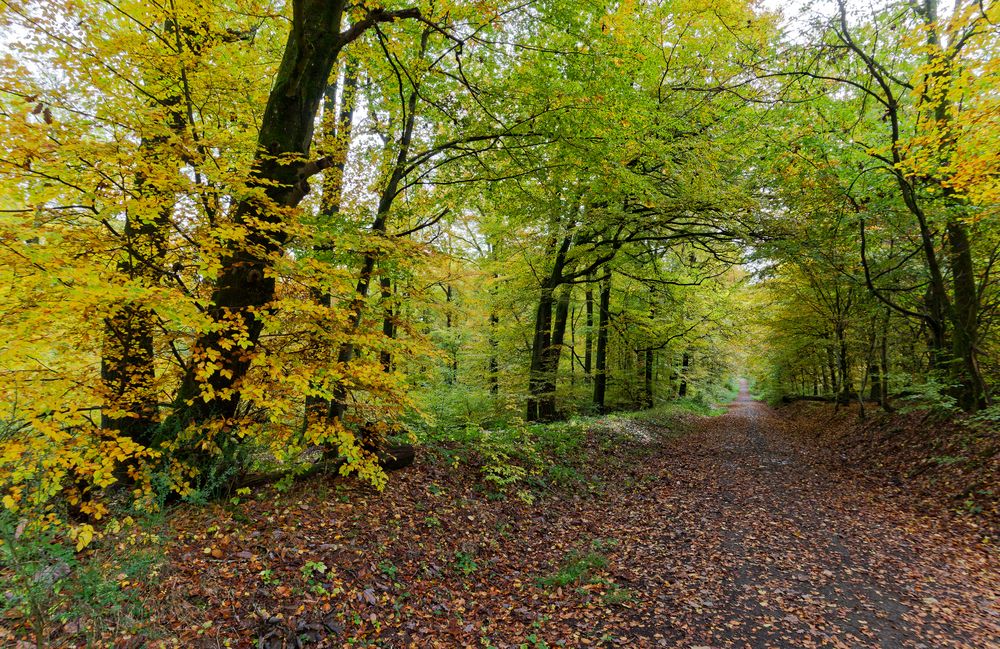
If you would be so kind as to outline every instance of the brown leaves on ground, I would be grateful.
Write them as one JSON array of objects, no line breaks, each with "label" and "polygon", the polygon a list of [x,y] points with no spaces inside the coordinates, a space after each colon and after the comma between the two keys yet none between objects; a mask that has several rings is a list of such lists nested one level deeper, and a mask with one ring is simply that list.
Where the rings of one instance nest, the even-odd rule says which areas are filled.
[{"label": "brown leaves on ground", "polygon": [[743,400],[724,416],[700,420],[688,434],[674,439],[647,425],[650,436],[621,436],[619,445],[588,444],[592,479],[575,491],[544,494],[532,504],[492,495],[472,471],[426,461],[396,475],[383,495],[332,479],[315,479],[284,496],[266,495],[233,507],[190,510],[175,518],[176,535],[163,582],[150,589],[149,607],[157,613],[147,632],[148,643],[188,647],[608,647],[964,647],[980,649],[998,646],[998,554],[942,512],[924,517],[903,492],[870,483],[817,459],[812,443],[803,442],[802,420],[785,420],[763,405]]},{"label": "brown leaves on ground", "polygon": [[869,405],[867,421],[859,421],[857,404],[837,408],[829,404],[803,401],[781,409],[782,416],[788,420],[789,430],[814,447],[817,458],[834,466],[854,471],[856,476],[898,490],[898,495],[923,511],[945,516],[950,512],[960,514],[956,522],[971,527],[971,533],[997,540],[1000,536],[1000,435],[996,422],[978,421],[971,417],[943,418],[927,411],[887,414]]}]

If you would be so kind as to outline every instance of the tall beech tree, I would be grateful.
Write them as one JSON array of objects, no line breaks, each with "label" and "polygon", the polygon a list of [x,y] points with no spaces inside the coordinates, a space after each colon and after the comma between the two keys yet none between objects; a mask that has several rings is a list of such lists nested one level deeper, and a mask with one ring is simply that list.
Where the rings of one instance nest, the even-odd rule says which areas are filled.
[{"label": "tall beech tree", "polygon": [[[141,137],[138,153],[146,168],[137,170],[135,176],[135,200],[126,205],[120,235],[123,247],[116,267],[121,276],[148,288],[157,286],[167,271],[168,228],[173,214],[173,197],[169,187],[163,187],[162,172],[157,166],[169,164],[171,157],[179,168],[182,163],[169,150],[170,138],[182,138],[187,127],[187,111],[184,105],[182,56],[189,50],[192,43],[184,32],[183,17],[174,12],[157,32],[160,37],[155,44],[166,44],[172,56],[167,58],[169,68],[146,71],[146,84],[153,109],[162,115],[162,122],[149,125]],[[155,341],[157,330],[156,314],[149,306],[137,301],[125,301],[106,317],[101,363],[101,375],[107,394],[102,412],[102,426],[114,430],[145,446],[151,446],[159,419],[158,396],[156,392]],[[205,45],[196,41],[194,55]]]},{"label": "tall beech tree", "polygon": [[240,199],[232,219],[240,236],[228,241],[208,310],[214,325],[193,343],[192,360],[179,388],[177,421],[181,425],[234,418],[240,398],[240,383],[246,374],[264,324],[259,313],[274,301],[276,280],[272,271],[275,257],[283,252],[288,235],[281,223],[287,210],[296,207],[309,191],[308,179],[334,164],[331,157],[309,160],[316,119],[335,63],[342,49],[376,25],[421,15],[417,7],[391,11],[381,8],[370,9],[345,28],[346,3],[338,0],[293,0],[291,25],[282,59],[262,117],[246,198]]}]

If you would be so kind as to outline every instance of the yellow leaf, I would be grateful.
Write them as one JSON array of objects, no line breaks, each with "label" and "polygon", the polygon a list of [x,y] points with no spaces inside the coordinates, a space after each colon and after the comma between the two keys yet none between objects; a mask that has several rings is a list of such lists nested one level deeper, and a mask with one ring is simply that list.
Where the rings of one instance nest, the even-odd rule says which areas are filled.
[{"label": "yellow leaf", "polygon": [[79,527],[76,531],[76,550],[81,551],[90,544],[94,536],[94,529],[91,525],[85,524]]}]

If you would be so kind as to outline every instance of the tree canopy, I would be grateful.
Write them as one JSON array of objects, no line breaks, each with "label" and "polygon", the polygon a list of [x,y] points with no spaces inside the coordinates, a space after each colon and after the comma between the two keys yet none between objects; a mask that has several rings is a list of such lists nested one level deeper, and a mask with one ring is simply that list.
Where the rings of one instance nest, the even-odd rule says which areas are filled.
[{"label": "tree canopy", "polygon": [[1000,377],[998,290],[1000,175],[1000,5],[992,2],[850,4],[784,17],[745,0],[626,2],[392,2],[195,0],[111,1],[20,0],[3,2],[0,83],[0,484],[4,508],[65,529],[84,548],[116,498],[154,508],[166,498],[223,490],[267,469],[294,475],[325,463],[384,487],[385,451],[434,427],[450,430],[656,406],[675,399],[723,400],[735,377],[747,376],[768,394],[825,397],[889,409],[914,397],[970,413],[991,407]]}]

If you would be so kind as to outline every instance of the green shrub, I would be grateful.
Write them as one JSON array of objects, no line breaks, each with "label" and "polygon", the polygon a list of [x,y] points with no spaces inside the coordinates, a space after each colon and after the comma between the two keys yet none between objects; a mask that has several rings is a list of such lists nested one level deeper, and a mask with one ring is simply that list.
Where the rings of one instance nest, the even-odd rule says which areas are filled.
[{"label": "green shrub", "polygon": [[693,398],[678,399],[664,403],[652,409],[630,413],[629,417],[639,421],[648,422],[657,425],[667,425],[675,421],[678,414],[694,414],[702,416],[711,416],[726,413],[725,409],[716,407],[697,397]]},{"label": "green shrub", "polygon": [[996,404],[978,411],[974,416],[970,418],[970,422],[976,427],[984,428],[988,430],[995,430],[1000,428],[1000,404]]},{"label": "green shrub", "polygon": [[939,378],[931,376],[925,382],[908,386],[905,396],[898,401],[899,411],[905,413],[917,410],[926,410],[933,416],[942,418],[952,416],[960,410],[956,399],[952,394],[956,386]]},{"label": "green shrub", "polygon": [[573,584],[579,584],[588,583],[592,571],[596,569],[603,569],[607,564],[606,558],[599,554],[594,552],[583,554],[573,550],[568,556],[563,566],[556,572],[548,576],[539,579],[539,584],[544,587],[563,587]]},{"label": "green shrub", "polygon": [[467,576],[475,572],[479,567],[472,554],[461,551],[456,551],[454,559],[454,566],[457,571],[466,576]]}]

